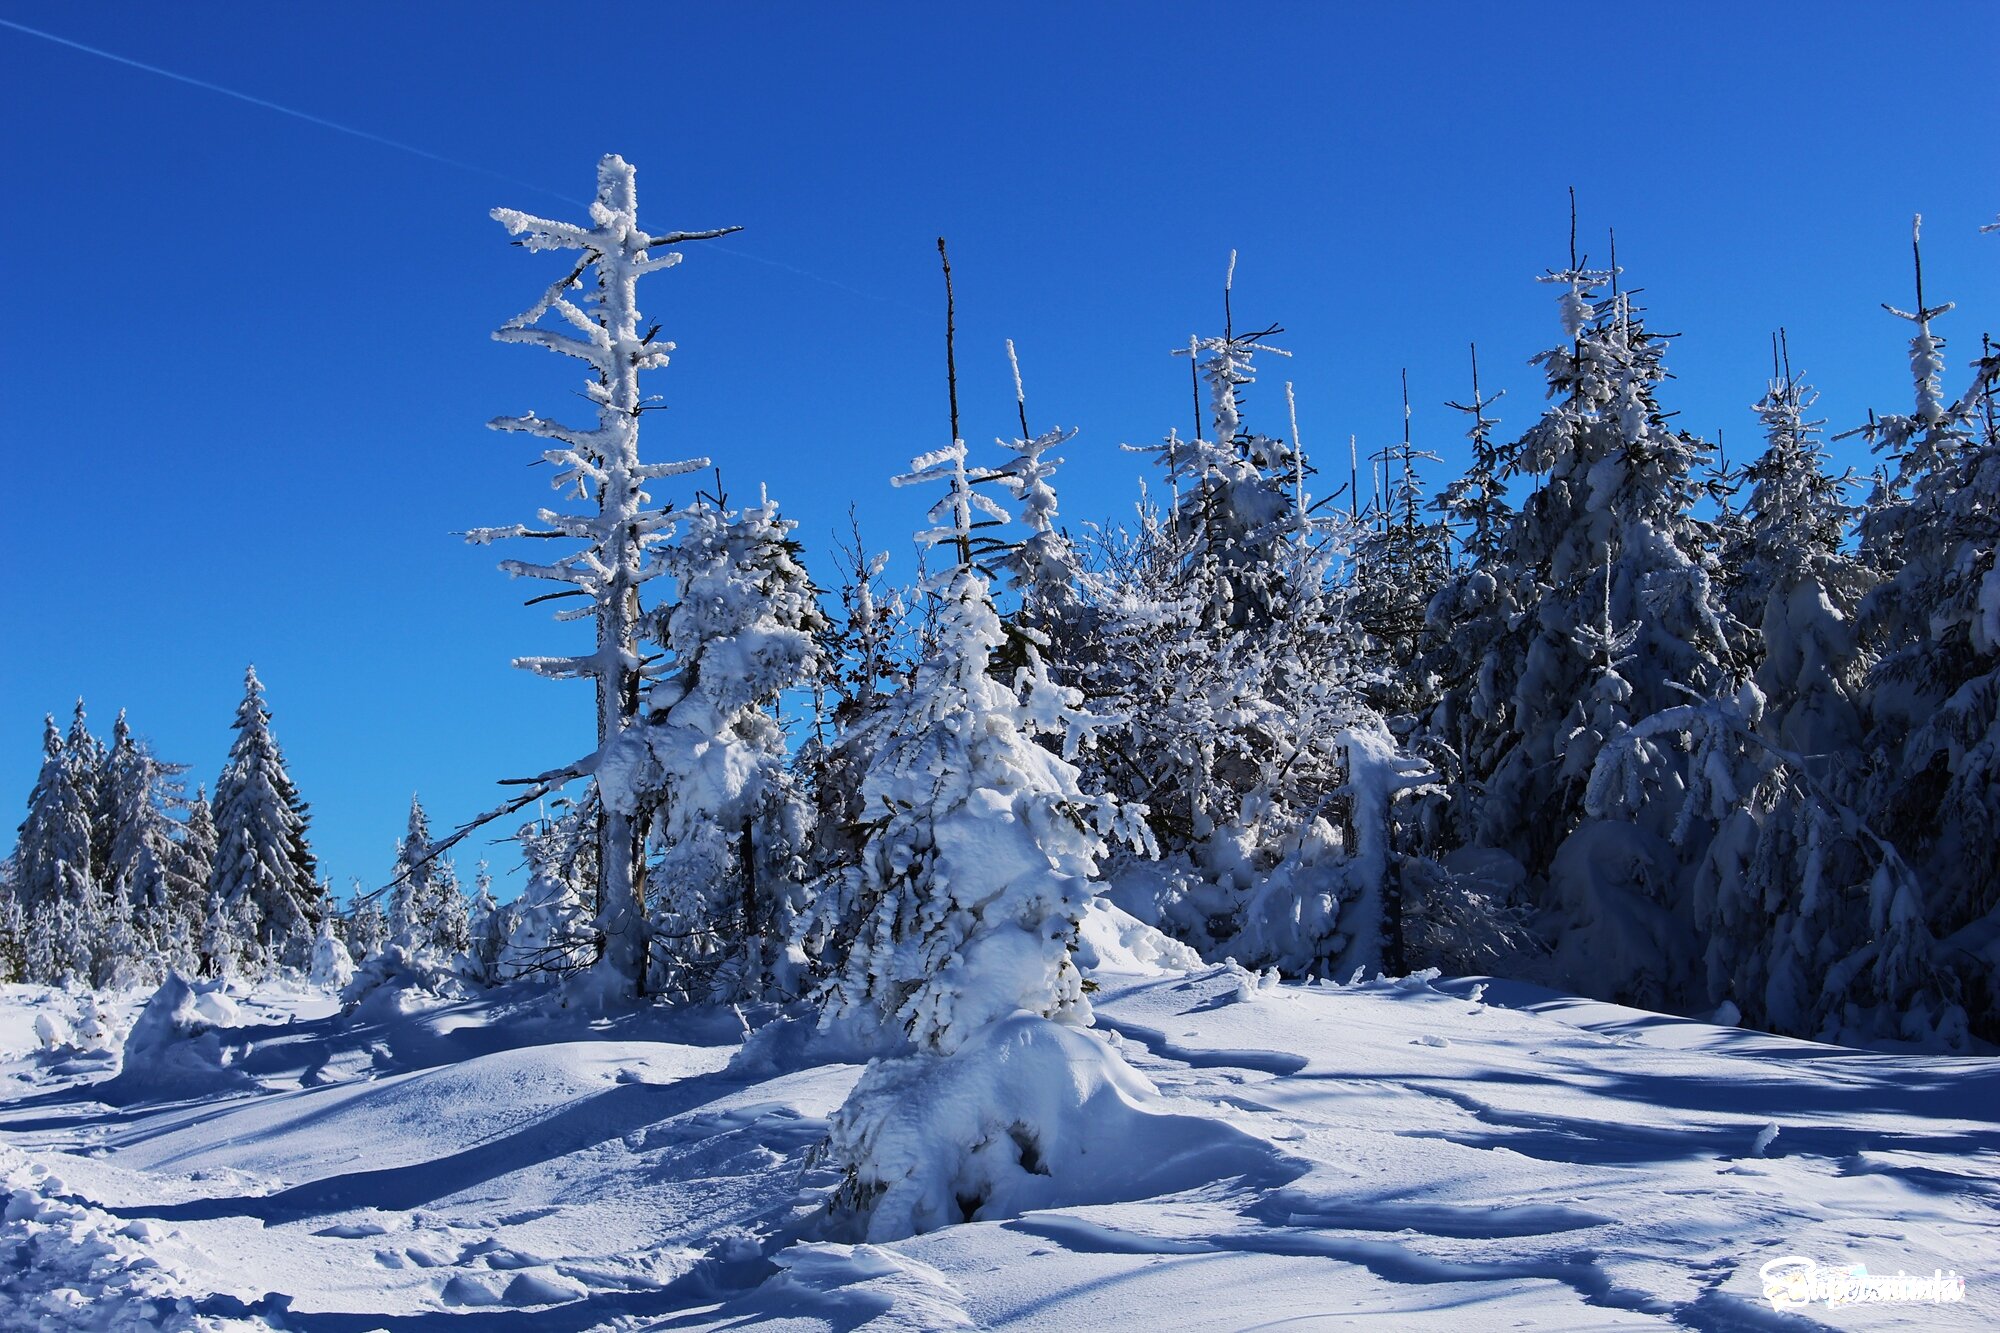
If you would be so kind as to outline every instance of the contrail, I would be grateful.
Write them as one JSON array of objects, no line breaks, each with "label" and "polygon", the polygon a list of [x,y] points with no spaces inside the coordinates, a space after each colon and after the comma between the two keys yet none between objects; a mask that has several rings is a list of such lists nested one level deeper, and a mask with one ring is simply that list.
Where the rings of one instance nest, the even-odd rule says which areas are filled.
[{"label": "contrail", "polygon": [[841,291],[870,300],[911,309],[918,309],[908,302],[859,288],[812,272],[793,265],[747,252],[737,247],[710,243],[703,247],[704,253],[719,253],[735,259],[746,260],[796,275]]},{"label": "contrail", "polygon": [[441,155],[423,148],[223,86],[88,45],[0,17],[0,26],[49,42],[272,111],[312,124],[438,163],[512,184],[581,207],[581,201],[538,185],[486,167]]},{"label": "contrail", "polygon": [[[587,202],[496,170],[436,153],[426,149],[185,74],[180,73],[2,18],[1,27],[281,114],[433,162],[510,184],[586,209]],[[771,260],[735,247],[711,246],[706,248],[733,258],[766,265],[863,298],[906,307],[908,303],[848,285],[781,261]]]}]

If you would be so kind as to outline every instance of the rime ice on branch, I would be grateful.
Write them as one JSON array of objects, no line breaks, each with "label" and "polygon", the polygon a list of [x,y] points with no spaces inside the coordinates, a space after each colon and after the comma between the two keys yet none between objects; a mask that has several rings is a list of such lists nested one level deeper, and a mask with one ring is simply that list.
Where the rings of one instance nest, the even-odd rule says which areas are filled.
[{"label": "rime ice on branch", "polygon": [[[559,620],[595,620],[596,646],[586,655],[518,658],[515,664],[549,678],[594,680],[598,699],[597,743],[600,750],[627,727],[637,714],[643,668],[637,648],[642,618],[640,588],[664,570],[655,547],[667,539],[673,512],[652,506],[646,484],[709,467],[707,459],[647,464],[637,450],[641,415],[649,407],[640,390],[640,373],[666,365],[675,344],[657,338],[660,325],[644,326],[635,296],[639,277],[678,263],[678,253],[655,251],[676,242],[722,236],[740,228],[652,236],[637,226],[635,169],[618,155],[608,155],[599,163],[598,188],[587,227],[496,208],[492,215],[527,249],[580,251],[574,266],[533,305],[494,332],[497,341],[536,346],[584,361],[592,372],[584,393],[598,410],[594,427],[571,427],[530,413],[489,422],[494,429],[524,433],[552,442],[542,457],[558,469],[552,485],[584,503],[583,513],[540,509],[536,523],[475,530],[468,539],[481,544],[504,537],[578,542],[579,548],[547,562],[509,558],[501,566],[510,574],[569,585],[547,599],[578,598],[556,614]],[[606,807],[598,831],[602,889],[598,925],[605,942],[601,962],[607,982],[636,989],[643,983],[643,893],[635,820]],[[578,302],[568,294],[583,289],[590,274],[588,293]]]}]

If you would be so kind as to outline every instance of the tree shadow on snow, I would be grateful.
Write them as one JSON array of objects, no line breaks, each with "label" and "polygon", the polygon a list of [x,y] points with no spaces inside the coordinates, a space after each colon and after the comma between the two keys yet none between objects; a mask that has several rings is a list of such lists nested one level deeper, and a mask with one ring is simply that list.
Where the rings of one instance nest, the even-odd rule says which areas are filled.
[{"label": "tree shadow on snow", "polygon": [[204,1198],[173,1204],[138,1204],[105,1209],[122,1217],[178,1221],[196,1221],[239,1216],[274,1224],[366,1208],[395,1212],[422,1207],[506,1175],[616,1139],[699,1106],[743,1085],[741,1079],[719,1071],[687,1077],[667,1084],[623,1083],[585,1098],[513,1132],[436,1159],[396,1167],[344,1173],[306,1182],[271,1194]]}]

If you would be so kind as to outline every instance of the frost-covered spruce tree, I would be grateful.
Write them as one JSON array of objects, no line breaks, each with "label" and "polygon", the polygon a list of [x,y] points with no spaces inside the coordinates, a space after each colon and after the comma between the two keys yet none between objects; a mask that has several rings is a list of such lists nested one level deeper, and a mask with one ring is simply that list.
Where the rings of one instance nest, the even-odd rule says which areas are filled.
[{"label": "frost-covered spruce tree", "polygon": [[1438,758],[1446,777],[1446,792],[1430,802],[1429,819],[1435,844],[1456,848],[1472,842],[1480,791],[1469,775],[1491,771],[1506,740],[1516,663],[1493,650],[1511,630],[1523,593],[1523,572],[1510,563],[1505,542],[1516,518],[1504,486],[1513,454],[1494,438],[1498,420],[1486,414],[1505,392],[1481,395],[1475,348],[1472,354],[1472,393],[1468,402],[1446,404],[1470,418],[1471,462],[1464,476],[1446,486],[1434,502],[1445,523],[1457,531],[1462,559],[1425,607],[1416,670],[1444,685],[1423,725],[1421,742],[1427,753]]},{"label": "frost-covered spruce tree", "polygon": [[1172,498],[1166,506],[1142,500],[1135,526],[1088,531],[1079,576],[1080,608],[1051,626],[1051,655],[1096,708],[1119,719],[1096,748],[1080,757],[1087,785],[1146,805],[1158,860],[1114,855],[1107,870],[1120,906],[1178,936],[1207,956],[1308,975],[1380,966],[1397,956],[1401,847],[1389,830],[1394,799],[1424,785],[1423,765],[1411,764],[1366,696],[1360,639],[1331,575],[1352,553],[1353,526],[1345,516],[1319,515],[1303,489],[1311,471],[1296,437],[1281,442],[1244,426],[1248,346],[1228,331],[1203,362],[1216,438],[1237,440],[1236,450],[1171,437],[1154,454]]},{"label": "frost-covered spruce tree", "polygon": [[353,897],[354,905],[350,910],[345,933],[347,947],[354,964],[364,965],[380,954],[391,939],[387,917],[377,898],[364,893],[359,881],[355,881]]},{"label": "frost-covered spruce tree", "polygon": [[649,869],[656,989],[673,996],[738,1000],[762,996],[782,981],[770,942],[790,936],[810,840],[810,812],[788,769],[786,731],[776,714],[781,696],[809,685],[825,620],[788,522],[767,497],[736,511],[705,501],[685,511],[661,558],[676,587],[676,598],[656,611],[652,636],[666,651],[659,678],[646,695],[644,715],[607,749],[598,767],[604,801],[643,821],[659,854]]},{"label": "frost-covered spruce tree", "polygon": [[589,904],[596,900],[596,818],[588,803],[572,807],[560,802],[554,815],[526,824],[517,834],[529,873],[528,882],[508,913],[508,935],[500,956],[500,979],[570,976],[590,967],[595,955],[597,937]]},{"label": "frost-covered spruce tree", "polygon": [[[1468,780],[1481,791],[1476,841],[1512,854],[1547,890],[1577,982],[1619,973],[1621,996],[1658,1005],[1679,1002],[1691,983],[1693,945],[1683,911],[1682,866],[1698,863],[1712,828],[1702,820],[1683,821],[1689,757],[1672,736],[1652,734],[1596,806],[1589,797],[1598,754],[1609,739],[1610,682],[1600,659],[1577,638],[1595,625],[1631,626],[1630,665],[1617,673],[1629,696],[1615,701],[1617,712],[1635,722],[1698,697],[1731,697],[1739,673],[1706,562],[1707,533],[1692,514],[1703,442],[1669,427],[1655,395],[1664,373],[1663,340],[1646,330],[1628,291],[1598,292],[1615,273],[1589,270],[1572,257],[1571,267],[1546,279],[1557,284],[1565,342],[1539,355],[1555,403],[1519,443],[1513,469],[1543,476],[1501,543],[1499,562],[1517,571],[1520,611],[1488,649],[1489,664],[1456,688],[1466,692],[1488,677],[1513,679],[1503,736],[1468,766]],[[1609,798],[1637,793],[1636,807]]]},{"label": "frost-covered spruce tree", "polygon": [[93,880],[100,884],[108,883],[110,849],[113,836],[113,821],[109,812],[107,771],[109,751],[88,728],[84,700],[80,697],[74,707],[71,723],[64,741],[65,762],[70,771],[72,783],[84,802],[91,821],[91,867]]},{"label": "frost-covered spruce tree", "polygon": [[0,982],[23,982],[28,980],[28,943],[27,938],[28,920],[9,884],[0,884]]},{"label": "frost-covered spruce tree", "polygon": [[1873,1007],[1905,1037],[1952,1036],[1962,1001],[1982,1036],[2000,1036],[2000,875],[1991,852],[2000,835],[2000,574],[1995,567],[1996,541],[2000,541],[2000,447],[1979,431],[1981,406],[2000,378],[2000,358],[1981,358],[1968,391],[1953,400],[1943,391],[1944,345],[1931,323],[1953,307],[1926,305],[1916,227],[1917,309],[1890,311],[1914,325],[1909,357],[1916,391],[1913,411],[1873,421],[1870,433],[1897,463],[1895,499],[1872,509],[1863,525],[1863,554],[1891,571],[1862,604],[1860,622],[1876,660],[1869,682],[1870,745],[1875,767],[1867,801],[1872,827],[1910,863],[1916,878],[1870,895],[1870,916],[1875,952],[1857,1008]]},{"label": "frost-covered spruce tree", "polygon": [[1516,513],[1508,500],[1505,479],[1511,463],[1511,452],[1495,439],[1494,428],[1501,423],[1486,413],[1506,394],[1504,389],[1483,396],[1480,387],[1475,345],[1470,347],[1471,393],[1468,403],[1449,402],[1445,405],[1469,418],[1466,436],[1470,445],[1471,460],[1463,476],[1445,486],[1432,505],[1455,531],[1464,560],[1476,566],[1498,557],[1502,540]]},{"label": "frost-covered spruce tree", "polygon": [[1423,765],[1412,763],[1360,688],[1365,678],[1328,572],[1341,551],[1341,534],[1324,534],[1319,545],[1294,544],[1274,579],[1294,591],[1263,620],[1236,628],[1209,617],[1203,563],[1186,549],[1184,534],[1143,510],[1137,531],[1113,535],[1084,561],[1082,640],[1060,639],[1088,699],[1119,719],[1095,750],[1081,757],[1088,781],[1146,806],[1159,858],[1113,856],[1112,873],[1119,905],[1189,943],[1207,957],[1309,976],[1383,966],[1396,955],[1394,894],[1400,879],[1400,849],[1390,832],[1391,806],[1429,780]]},{"label": "frost-covered spruce tree", "polygon": [[[468,537],[479,544],[503,538],[540,538],[576,544],[577,549],[545,561],[506,560],[501,567],[512,575],[560,582],[580,603],[557,613],[559,620],[592,620],[596,634],[593,650],[580,655],[522,657],[515,664],[549,678],[591,680],[597,691],[597,754],[603,754],[638,715],[644,667],[640,654],[643,585],[664,572],[656,548],[669,534],[671,515],[651,505],[647,485],[708,466],[707,459],[645,464],[638,450],[641,415],[647,407],[639,382],[643,372],[665,366],[675,345],[646,325],[637,306],[637,279],[678,263],[680,256],[662,246],[726,234],[738,228],[654,236],[638,227],[635,170],[623,158],[608,154],[599,164],[597,193],[587,225],[556,222],[504,208],[492,214],[526,249],[577,251],[575,264],[534,305],[495,331],[496,340],[540,347],[584,362],[592,372],[585,391],[598,412],[594,427],[572,427],[534,414],[494,419],[494,429],[528,434],[552,443],[542,456],[557,468],[553,485],[583,502],[582,512],[539,511],[536,523],[475,530]],[[603,939],[602,976],[608,990],[644,992],[646,945],[640,822],[634,812],[600,802],[598,929]],[[576,302],[568,293],[583,288],[589,274],[588,294]]]},{"label": "frost-covered spruce tree", "polygon": [[1194,562],[1205,571],[1206,618],[1239,627],[1264,617],[1285,604],[1289,589],[1282,581],[1286,549],[1305,526],[1304,481],[1309,469],[1305,455],[1289,440],[1249,429],[1245,424],[1243,391],[1255,382],[1254,359],[1259,354],[1286,356],[1291,354],[1262,340],[1283,331],[1275,325],[1247,335],[1235,332],[1228,302],[1236,258],[1232,251],[1229,282],[1225,285],[1225,327],[1222,336],[1194,337],[1178,354],[1191,357],[1197,382],[1206,392],[1206,435],[1199,419],[1192,442],[1171,431],[1161,445],[1139,448],[1165,470],[1172,497],[1169,520],[1190,546]]},{"label": "frost-covered spruce tree", "polygon": [[185,946],[198,928],[205,886],[197,882],[188,854],[176,838],[181,828],[166,811],[184,800],[178,778],[184,767],[162,762],[134,735],[121,711],[114,728],[114,738],[107,762],[105,807],[113,827],[108,866],[110,892],[128,911],[139,954],[133,975],[155,980],[165,967],[186,962]]},{"label": "frost-covered spruce tree", "polygon": [[[304,968],[317,928],[317,868],[306,843],[307,815],[271,727],[262,685],[253,667],[246,670],[244,697],[233,726],[237,734],[216,790],[213,806],[217,844],[211,892],[222,908],[219,918],[238,931],[246,921],[254,925],[254,943],[271,964]],[[238,947],[238,958],[249,956]]]},{"label": "frost-covered spruce tree", "polygon": [[1756,697],[1747,708],[1711,713],[1711,726],[1732,726],[1739,731],[1712,759],[1732,770],[1735,795],[1696,876],[1691,907],[1703,944],[1707,1003],[1731,1001],[1752,1024],[1803,1035],[1819,1035],[1836,1000],[1823,992],[1826,976],[1862,943],[1859,898],[1878,858],[1849,809],[1861,753],[1866,662],[1854,635],[1853,613],[1874,575],[1847,547],[1848,524],[1857,510],[1845,497],[1852,478],[1829,475],[1816,423],[1805,416],[1813,395],[1795,378],[1786,353],[1774,355],[1774,379],[1755,409],[1764,428],[1765,450],[1742,471],[1749,492],[1724,569],[1731,612],[1750,632],[1756,655]]},{"label": "frost-covered spruce tree", "polygon": [[1036,435],[1029,428],[1024,386],[1014,345],[1011,339],[1006,344],[1013,375],[1021,435],[1011,440],[999,439],[995,442],[1015,455],[993,471],[996,479],[1020,506],[1019,519],[1029,534],[998,559],[997,567],[1006,574],[1019,599],[1018,620],[1031,627],[1044,627],[1074,613],[1076,605],[1077,558],[1068,537],[1057,525],[1059,502],[1051,480],[1062,459],[1048,456],[1077,433],[1058,427]]},{"label": "frost-covered spruce tree", "polygon": [[46,900],[27,916],[26,972],[28,980],[51,985],[94,984],[97,951],[104,934],[95,888],[88,897],[77,903],[58,898]]},{"label": "frost-covered spruce tree", "polygon": [[59,734],[52,717],[45,719],[44,762],[30,796],[28,816],[20,827],[16,851],[16,891],[28,935],[25,968],[29,980],[45,983],[113,984],[138,951],[131,937],[129,913],[120,913],[103,874],[109,856],[99,849],[104,824],[95,817],[103,788],[104,750],[87,731],[80,700],[68,735]]},{"label": "frost-covered spruce tree", "polygon": [[1419,714],[1428,712],[1435,701],[1418,658],[1428,605],[1449,574],[1449,532],[1441,521],[1426,519],[1418,461],[1437,461],[1437,456],[1413,445],[1406,372],[1403,390],[1403,435],[1400,445],[1383,453],[1389,484],[1381,510],[1354,544],[1346,601],[1347,616],[1365,633],[1366,651],[1377,667],[1374,693],[1378,706],[1394,719],[1400,732],[1410,733]]},{"label": "frost-covered spruce tree", "polygon": [[818,669],[812,682],[814,726],[792,764],[812,811],[812,841],[805,874],[809,885],[842,875],[859,860],[861,836],[860,778],[867,768],[876,727],[888,700],[907,685],[913,669],[912,651],[916,639],[909,595],[886,582],[887,552],[868,553],[857,524],[853,524],[851,542],[835,542],[842,577],[837,591],[840,613],[827,619],[816,658]]},{"label": "frost-covered spruce tree", "polygon": [[492,876],[483,860],[475,873],[475,892],[468,915],[468,973],[472,979],[484,984],[493,984],[501,980],[500,961],[505,949],[511,926],[509,910],[499,903],[492,892]]},{"label": "frost-covered spruce tree", "polygon": [[254,978],[263,974],[273,961],[260,939],[254,900],[247,893],[231,899],[212,893],[198,939],[205,975],[224,978]]},{"label": "frost-covered spruce tree", "polygon": [[815,904],[807,932],[834,970],[820,994],[829,1015],[865,1015],[906,1036],[921,1050],[951,1053],[987,1025],[1020,1010],[1048,1017],[1087,1018],[1088,1008],[1070,952],[1107,838],[1143,838],[1137,812],[1083,791],[1076,768],[1036,739],[1048,735],[1074,755],[1096,721],[1080,711],[1080,694],[1052,682],[1032,641],[1023,646],[1026,662],[1011,684],[996,680],[987,667],[1007,639],[986,580],[974,563],[976,514],[1004,522],[1004,510],[973,490],[962,441],[952,445],[917,459],[897,484],[944,482],[946,489],[920,539],[953,555],[952,567],[935,577],[935,637],[908,690],[889,702],[861,789],[867,830],[859,864]]},{"label": "frost-covered spruce tree", "polygon": [[451,861],[434,850],[427,815],[417,797],[413,796],[405,836],[399,842],[391,882],[387,915],[391,941],[414,956],[453,960],[469,947],[467,904]]},{"label": "frost-covered spruce tree", "polygon": [[190,805],[180,833],[180,870],[185,878],[184,890],[187,895],[187,915],[191,921],[199,921],[206,910],[206,900],[210,894],[215,860],[218,848],[218,836],[206,785],[202,783]]},{"label": "frost-covered spruce tree", "polygon": [[28,815],[19,827],[14,857],[17,868],[15,895],[30,918],[46,904],[63,903],[75,907],[94,895],[96,882],[92,861],[92,797],[78,786],[79,773],[52,715],[45,719],[43,762],[29,797]]},{"label": "frost-covered spruce tree", "polygon": [[1164,473],[1169,497],[1164,506],[1142,498],[1135,528],[1101,531],[1080,575],[1087,608],[1052,625],[1050,655],[1131,732],[1125,743],[1092,757],[1097,764],[1118,763],[1123,772],[1099,774],[1107,786],[1144,803],[1162,848],[1193,850],[1236,822],[1246,751],[1261,728],[1228,702],[1235,676],[1244,695],[1258,697],[1242,652],[1298,656],[1302,643],[1277,644],[1316,619],[1327,566],[1306,545],[1303,481],[1309,469],[1297,445],[1246,427],[1244,390],[1254,383],[1257,353],[1288,354],[1261,341],[1279,328],[1239,336],[1227,316],[1223,336],[1189,340],[1196,385],[1206,389],[1207,435],[1199,419],[1191,442],[1172,430],[1160,446],[1125,446],[1152,459]]}]

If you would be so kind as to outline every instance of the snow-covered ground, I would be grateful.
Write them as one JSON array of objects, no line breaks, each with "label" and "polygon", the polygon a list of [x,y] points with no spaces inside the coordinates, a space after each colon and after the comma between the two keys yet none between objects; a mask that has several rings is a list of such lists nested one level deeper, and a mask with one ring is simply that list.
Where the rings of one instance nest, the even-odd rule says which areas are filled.
[{"label": "snow-covered ground", "polygon": [[[1126,1328],[1608,1328],[1993,1327],[2000,1324],[2000,1061],[1857,1053],[1475,981],[1271,984],[1229,967],[1165,971],[1114,948],[1094,975],[1098,1030],[1143,1078],[1105,1095],[1109,1116],[1034,1167],[1051,1173],[1029,1210],[872,1246],[815,1239],[818,1207],[839,1181],[820,1150],[861,1065],[801,1021],[728,1011],[586,1019],[519,992],[412,1009],[381,1002],[344,1017],[324,995],[271,991],[204,1006],[221,1039],[163,1083],[107,1054],[36,1051],[38,1015],[85,1027],[78,997],[14,985],[0,999],[0,1164],[10,1196],[0,1226],[0,1329],[275,1327],[321,1333],[399,1330]],[[1956,1270],[1965,1301],[1773,1311],[1759,1269],[1789,1256],[1881,1274]],[[145,995],[106,1005],[114,1053]]]}]

